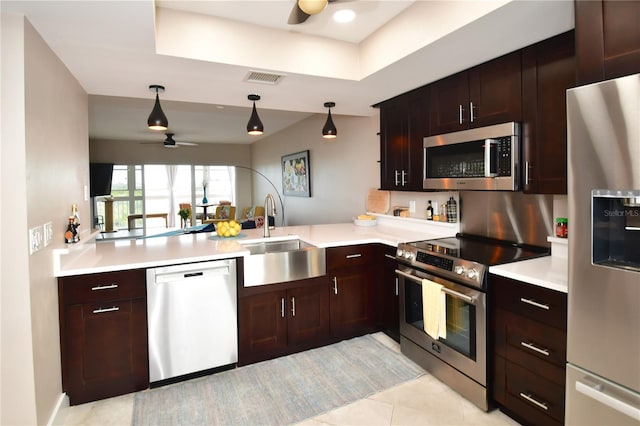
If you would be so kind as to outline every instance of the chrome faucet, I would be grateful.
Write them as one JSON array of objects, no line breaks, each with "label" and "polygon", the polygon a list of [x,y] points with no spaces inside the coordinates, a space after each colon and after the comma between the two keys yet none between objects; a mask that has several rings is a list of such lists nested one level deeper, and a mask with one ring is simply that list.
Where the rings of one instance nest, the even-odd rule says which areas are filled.
[{"label": "chrome faucet", "polygon": [[273,229],[275,229],[275,220],[276,210],[275,201],[271,193],[268,193],[265,198],[264,205],[264,211],[265,219],[264,228],[264,232],[263,237],[270,237],[269,214],[269,206],[271,207],[272,213],[274,217],[274,224]]}]

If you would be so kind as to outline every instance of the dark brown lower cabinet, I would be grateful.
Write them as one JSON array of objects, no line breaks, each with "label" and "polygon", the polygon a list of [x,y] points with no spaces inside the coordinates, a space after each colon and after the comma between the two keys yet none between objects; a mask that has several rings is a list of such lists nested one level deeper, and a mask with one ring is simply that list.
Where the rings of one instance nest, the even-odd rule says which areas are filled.
[{"label": "dark brown lower cabinet", "polygon": [[71,405],[79,404],[145,389],[149,387],[145,273],[144,269],[128,271],[59,278],[59,291],[63,388],[69,397]]},{"label": "dark brown lower cabinet", "polygon": [[492,397],[505,412],[520,422],[527,425],[560,425],[564,423],[565,395],[566,330],[566,294],[491,274],[490,282],[491,320],[493,330]]},{"label": "dark brown lower cabinet", "polygon": [[397,267],[397,262],[395,258],[396,248],[394,247],[382,246],[382,249],[384,257],[382,261],[383,269],[379,282],[379,287],[377,291],[378,305],[377,309],[378,313],[380,329],[395,340],[399,342],[400,337],[399,330],[399,306],[398,279],[395,271]]},{"label": "dark brown lower cabinet", "polygon": [[376,331],[376,291],[377,287],[376,280],[379,279],[380,253],[377,246],[373,244],[327,248],[327,272],[330,282],[330,313],[331,335],[336,340],[350,338]]},{"label": "dark brown lower cabinet", "polygon": [[[323,345],[329,341],[329,297],[326,284],[326,276],[319,279],[304,280],[286,284],[291,288],[246,295],[239,298],[238,305],[239,340],[239,364],[244,365]],[[267,286],[271,289],[281,284]]]}]

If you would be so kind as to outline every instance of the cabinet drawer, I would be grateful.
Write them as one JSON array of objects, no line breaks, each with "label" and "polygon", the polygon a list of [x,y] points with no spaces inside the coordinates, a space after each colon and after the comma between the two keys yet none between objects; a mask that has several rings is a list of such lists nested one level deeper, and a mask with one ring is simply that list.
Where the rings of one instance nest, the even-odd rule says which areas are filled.
[{"label": "cabinet drawer", "polygon": [[140,298],[144,298],[146,293],[145,282],[146,284],[146,275],[145,270],[141,269],[84,275],[80,276],[64,277],[59,279],[59,284],[61,287],[62,303],[66,305],[72,304],[83,303],[102,302],[114,300],[122,300]]},{"label": "cabinet drawer", "polygon": [[541,287],[521,282],[507,278],[495,275],[491,275],[489,284],[490,290],[494,295],[495,304],[495,308],[504,309],[545,324],[566,331],[567,313],[567,299],[566,294]]},{"label": "cabinet drawer", "polygon": [[361,266],[375,262],[376,247],[373,245],[353,245],[351,246],[345,246],[328,248],[326,252],[328,269],[332,270],[344,267]]},{"label": "cabinet drawer", "polygon": [[506,367],[507,406],[517,412],[524,418],[528,420],[533,424],[546,424],[553,420],[562,423],[564,418],[564,407],[565,394],[563,386],[559,386],[543,379],[538,375],[508,361],[507,360]]}]

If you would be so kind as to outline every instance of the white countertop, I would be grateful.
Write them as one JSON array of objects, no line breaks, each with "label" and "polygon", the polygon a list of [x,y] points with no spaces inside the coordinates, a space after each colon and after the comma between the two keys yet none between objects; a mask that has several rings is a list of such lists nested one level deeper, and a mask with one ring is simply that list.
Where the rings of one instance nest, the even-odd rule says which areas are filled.
[{"label": "white countertop", "polygon": [[[208,233],[189,234],[166,237],[154,237],[139,239],[116,240],[101,242],[89,241],[74,245],[67,246],[63,249],[54,251],[54,276],[59,277],[140,268],[146,268],[235,257],[242,257],[250,254],[241,244],[263,240],[263,229],[245,229],[240,232],[246,237],[221,240],[209,239],[216,234]],[[403,224],[388,222],[381,218],[377,225],[363,227],[349,223],[277,227],[271,231],[271,240],[299,238],[307,243],[320,247],[327,247],[373,243],[380,243],[396,247],[400,242],[434,238],[455,235],[456,228],[429,224],[422,226],[407,222]]]},{"label": "white countertop", "polygon": [[566,257],[556,256],[547,256],[545,257],[527,260],[501,265],[493,266],[489,268],[489,272],[493,274],[521,281],[561,292],[568,293],[568,261]]},{"label": "white countertop", "polygon": [[[63,249],[54,251],[54,276],[59,277],[140,268],[145,268],[246,256],[250,253],[242,245],[263,240],[264,229],[242,229],[243,238],[213,239],[214,233],[189,234],[166,237],[114,240],[101,242],[89,241],[67,246]],[[460,229],[455,225],[394,218],[378,214],[376,226],[357,226],[351,223],[310,225],[277,227],[271,231],[270,240],[300,239],[310,244],[323,248],[359,244],[380,243],[395,247],[402,242],[453,236]],[[567,257],[548,256],[540,258],[491,267],[488,272],[567,293]]]}]

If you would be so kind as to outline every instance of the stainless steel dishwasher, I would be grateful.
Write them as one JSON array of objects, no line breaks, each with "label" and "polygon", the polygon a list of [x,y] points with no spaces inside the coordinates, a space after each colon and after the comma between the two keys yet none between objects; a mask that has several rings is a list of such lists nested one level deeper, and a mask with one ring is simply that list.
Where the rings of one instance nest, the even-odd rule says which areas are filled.
[{"label": "stainless steel dishwasher", "polygon": [[147,282],[149,357],[150,382],[168,382],[186,374],[188,378],[211,369],[226,366],[233,366],[238,361],[236,263],[235,258],[216,261],[195,263],[147,269]]}]

